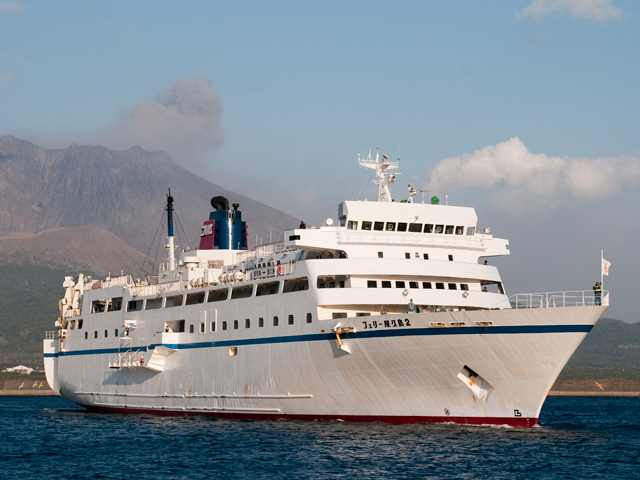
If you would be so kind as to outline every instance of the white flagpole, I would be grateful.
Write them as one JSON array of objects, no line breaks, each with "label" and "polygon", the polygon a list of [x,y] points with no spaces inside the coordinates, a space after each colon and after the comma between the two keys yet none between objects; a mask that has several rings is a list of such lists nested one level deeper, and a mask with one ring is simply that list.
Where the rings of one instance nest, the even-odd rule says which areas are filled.
[{"label": "white flagpole", "polygon": [[603,250],[601,250],[601,279],[600,286],[602,290],[603,288],[603,278],[604,274],[603,269],[604,261],[603,254]]}]

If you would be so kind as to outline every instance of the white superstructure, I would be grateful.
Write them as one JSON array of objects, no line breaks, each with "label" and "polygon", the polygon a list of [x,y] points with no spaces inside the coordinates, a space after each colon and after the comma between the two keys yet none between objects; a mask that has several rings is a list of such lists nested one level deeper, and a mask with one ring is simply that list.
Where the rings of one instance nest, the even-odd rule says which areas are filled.
[{"label": "white superstructure", "polygon": [[[389,173],[398,163],[369,157],[358,162],[377,171],[379,202],[347,201],[340,203],[336,224],[285,231],[285,241],[246,250],[246,228],[236,203],[231,211],[226,198],[214,197],[211,218],[202,225],[200,249],[183,251],[175,265],[171,216],[167,246],[169,263],[160,265],[158,279],[139,280],[127,275],[100,280],[66,277],[56,332],[50,332],[44,342],[45,367],[51,387],[69,400],[97,411],[208,415],[235,418],[339,419],[357,421],[414,422],[446,422],[534,426],[549,389],[576,348],[608,307],[608,292],[595,299],[593,292],[564,292],[507,296],[497,268],[484,263],[487,258],[509,254],[507,240],[493,237],[486,228],[479,232],[474,208],[412,202],[416,191],[410,187],[408,201],[392,202],[389,188],[395,177]],[[167,213],[172,213],[172,197],[168,197]]]}]

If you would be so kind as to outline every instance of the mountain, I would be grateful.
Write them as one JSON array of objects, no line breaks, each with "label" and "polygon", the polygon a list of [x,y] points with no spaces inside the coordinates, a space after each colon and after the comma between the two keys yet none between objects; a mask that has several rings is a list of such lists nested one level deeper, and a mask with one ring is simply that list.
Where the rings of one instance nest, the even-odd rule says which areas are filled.
[{"label": "mountain", "polygon": [[256,235],[266,238],[273,232],[273,239],[279,239],[283,230],[296,227],[300,221],[286,214],[200,178],[179,165],[164,152],[149,152],[137,147],[122,151],[115,151],[99,146],[83,146],[74,144],[66,148],[49,150],[12,136],[1,136],[0,144],[0,237],[13,233],[36,233],[58,228],[71,228],[93,225],[110,232],[124,240],[130,246],[144,253],[148,251],[159,227],[166,201],[167,190],[171,188],[178,221],[175,230],[180,246],[198,246],[200,227],[212,209],[209,202],[212,196],[223,195],[232,203],[239,203],[244,219],[248,221],[250,244],[254,243]]},{"label": "mountain", "polygon": [[144,255],[140,252],[127,244],[121,239],[112,233],[95,226],[88,225],[74,228],[55,228],[35,234],[14,232],[4,237],[0,237],[0,264],[37,265],[66,270],[68,274],[74,276],[78,272],[106,275],[111,272],[118,275],[122,269],[128,273],[137,274],[144,260]]}]

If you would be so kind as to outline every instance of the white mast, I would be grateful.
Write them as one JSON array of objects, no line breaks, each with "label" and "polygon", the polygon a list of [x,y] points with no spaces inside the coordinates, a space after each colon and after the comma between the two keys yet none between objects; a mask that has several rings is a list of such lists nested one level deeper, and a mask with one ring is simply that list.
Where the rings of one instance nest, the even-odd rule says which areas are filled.
[{"label": "white mast", "polygon": [[383,159],[380,161],[379,149],[377,149],[375,161],[371,156],[371,150],[367,158],[358,154],[358,161],[359,165],[376,170],[375,171],[378,179],[371,182],[379,186],[378,201],[391,202],[392,200],[389,188],[395,181],[395,176],[386,170],[398,169],[399,161],[390,162],[388,156],[383,154]]},{"label": "white mast", "polygon": [[175,249],[173,231],[173,198],[170,193],[170,188],[169,193],[167,197],[167,208],[166,206],[168,221],[168,234],[167,239],[168,241],[165,247],[168,251],[168,264],[167,268],[169,272],[176,269],[175,253]]}]

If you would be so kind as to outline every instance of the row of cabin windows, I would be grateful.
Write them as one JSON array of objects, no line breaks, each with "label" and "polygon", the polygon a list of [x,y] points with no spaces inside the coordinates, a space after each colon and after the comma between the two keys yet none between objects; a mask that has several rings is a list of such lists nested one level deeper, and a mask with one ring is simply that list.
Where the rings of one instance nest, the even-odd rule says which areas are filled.
[{"label": "row of cabin windows", "polygon": [[[420,233],[458,235],[464,235],[465,227],[461,226],[438,224],[406,223],[400,222],[362,221],[361,226],[361,231],[370,231],[403,232]],[[347,228],[351,230],[358,230],[358,221],[348,221]],[[475,232],[475,226],[470,226],[466,231],[468,236],[473,236]]]},{"label": "row of cabin windows", "polygon": [[[281,282],[277,281],[219,289],[207,291],[202,291],[184,295],[183,294],[166,297],[166,301],[162,298],[147,299],[145,306],[143,300],[132,300],[127,303],[127,311],[134,311],[149,310],[159,309],[163,307],[163,300],[166,308],[186,305],[201,304],[207,302],[215,302],[229,299],[229,290],[231,290],[230,300],[237,299],[284,293],[309,290],[309,282],[307,277],[293,279],[285,280],[280,291]],[[122,297],[105,300],[92,300],[91,313],[100,313],[105,311],[105,305],[119,305],[118,309],[121,309]]]},{"label": "row of cabin windows", "polygon": [[[411,259],[411,253],[409,252],[405,252],[405,259]],[[423,253],[423,257],[421,257],[425,260],[429,260],[429,254],[427,253]],[[452,254],[448,254],[448,260],[450,261],[454,261],[454,258]],[[378,252],[378,258],[384,258],[384,252]],[[415,258],[420,258],[420,256],[419,252],[415,252],[414,257]]]},{"label": "row of cabin windows", "polygon": [[[118,337],[119,332],[118,329],[115,329],[114,332],[114,337]],[[108,338],[108,331],[106,328],[104,331],[104,337],[107,338]],[[98,332],[99,331],[94,331],[94,338],[97,339],[99,335]],[[84,337],[86,341],[87,338],[88,340],[89,333],[87,332],[86,331]]]},{"label": "row of cabin windows", "polygon": [[[390,281],[382,280],[380,283],[381,288],[393,288],[393,284],[395,283],[395,288],[400,288],[404,289],[408,287],[412,289],[419,289],[421,284],[423,289],[432,289],[433,285],[432,282],[405,281]],[[435,289],[446,289],[445,284],[449,290],[458,290],[458,284],[454,283],[435,282]],[[375,280],[367,280],[367,288],[378,288],[379,281]],[[459,290],[469,290],[468,284],[459,284]]]},{"label": "row of cabin windows", "polygon": [[[294,325],[294,315],[291,314],[287,316],[287,325]],[[279,326],[279,316],[272,316],[272,326]],[[221,329],[224,331],[228,330],[229,322],[225,321],[221,321]],[[239,320],[233,320],[232,325],[234,330],[239,330],[240,324]],[[251,328],[251,319],[244,319],[244,328],[247,329]],[[210,321],[210,332],[216,332],[216,321]],[[264,327],[265,322],[263,317],[258,317],[258,328]],[[311,324],[313,318],[311,313],[306,313],[306,323]],[[205,323],[201,322],[199,325],[199,333],[205,333]],[[189,327],[189,333],[195,333],[195,327],[192,323]],[[184,321],[178,321],[182,322],[182,326],[178,328],[178,332],[184,332]],[[168,330],[168,326],[166,331],[171,331],[176,332],[172,329]],[[167,322],[171,324],[176,322]]]}]

